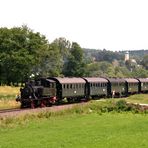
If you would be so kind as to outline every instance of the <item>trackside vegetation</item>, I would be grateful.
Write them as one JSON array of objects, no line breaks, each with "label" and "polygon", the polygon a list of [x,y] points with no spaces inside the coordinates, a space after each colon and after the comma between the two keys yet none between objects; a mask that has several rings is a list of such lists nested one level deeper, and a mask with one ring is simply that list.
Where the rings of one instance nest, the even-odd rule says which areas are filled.
[{"label": "trackside vegetation", "polygon": [[47,119],[54,118],[61,116],[66,116],[77,115],[82,115],[94,113],[101,115],[104,113],[108,113],[112,112],[113,113],[117,113],[130,112],[134,114],[147,114],[148,112],[147,108],[143,107],[138,104],[137,105],[130,103],[126,103],[126,101],[124,100],[114,101],[116,100],[108,100],[106,101],[101,102],[95,101],[90,101],[89,103],[83,104],[77,104],[73,106],[73,107],[69,109],[65,109],[58,111],[43,111],[36,113],[29,114],[25,114],[20,116],[14,117],[9,117],[1,116],[0,119],[0,126],[3,127],[10,127],[17,126],[28,122],[28,123],[33,120],[35,120],[47,118]]},{"label": "trackside vegetation", "polygon": [[5,86],[4,86],[0,86],[0,100],[14,100],[16,96],[19,92],[20,87]]},{"label": "trackside vegetation", "polygon": [[5,86],[0,86],[0,109],[13,108],[18,108],[20,107],[20,103],[18,103],[15,101],[17,93],[18,95],[20,88],[20,87]]},{"label": "trackside vegetation", "polygon": [[139,103],[148,104],[148,94],[140,94],[136,95],[133,95],[127,98],[126,101],[132,103]]},{"label": "trackside vegetation", "polygon": [[92,101],[86,104],[81,104],[75,105],[72,109],[68,109],[60,111],[52,112],[41,112],[36,114],[32,114],[24,115],[16,117],[0,117],[0,137],[1,141],[0,143],[0,147],[5,148],[25,148],[27,147],[36,148],[40,147],[45,148],[49,147],[52,148],[58,147],[59,148],[70,148],[68,147],[77,148],[99,148],[97,147],[106,148],[120,148],[127,148],[131,147],[135,148],[144,147],[148,147],[147,139],[148,135],[148,125],[147,111],[143,111],[139,106],[131,105],[130,106],[123,100],[115,101],[114,100],[102,102]]}]

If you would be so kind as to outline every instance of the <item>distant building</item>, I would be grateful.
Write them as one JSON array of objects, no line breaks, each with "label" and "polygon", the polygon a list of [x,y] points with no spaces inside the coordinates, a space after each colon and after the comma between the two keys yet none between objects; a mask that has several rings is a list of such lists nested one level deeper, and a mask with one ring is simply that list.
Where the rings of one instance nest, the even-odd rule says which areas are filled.
[{"label": "distant building", "polygon": [[125,62],[128,61],[129,61],[129,54],[128,50],[125,54]]},{"label": "distant building", "polygon": [[135,59],[131,59],[131,63],[135,64],[136,66],[137,64],[137,63]]}]

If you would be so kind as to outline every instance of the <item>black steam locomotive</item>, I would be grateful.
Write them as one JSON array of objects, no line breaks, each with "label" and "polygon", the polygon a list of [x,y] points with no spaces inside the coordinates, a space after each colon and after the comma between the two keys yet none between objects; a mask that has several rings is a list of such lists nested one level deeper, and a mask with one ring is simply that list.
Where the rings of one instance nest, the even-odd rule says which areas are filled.
[{"label": "black steam locomotive", "polygon": [[78,102],[82,100],[86,100],[98,98],[102,97],[106,98],[107,96],[108,98],[115,97],[122,97],[127,96],[131,94],[142,93],[148,93],[148,78],[138,78],[140,79],[132,78],[101,78],[97,77],[71,78],[50,77],[48,78],[42,78],[27,82],[26,83],[24,87],[20,89],[20,96],[17,97],[16,101],[20,101],[21,102],[21,106],[22,108],[27,107],[36,108],[34,107],[39,107],[50,106],[53,104],[57,104],[61,102],[66,99],[68,103],[69,102]]}]

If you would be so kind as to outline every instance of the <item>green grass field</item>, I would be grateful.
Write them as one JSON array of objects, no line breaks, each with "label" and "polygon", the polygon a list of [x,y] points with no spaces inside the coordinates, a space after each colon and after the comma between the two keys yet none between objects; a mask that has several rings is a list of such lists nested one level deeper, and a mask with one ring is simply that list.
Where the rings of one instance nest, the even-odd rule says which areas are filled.
[{"label": "green grass field", "polygon": [[[62,111],[55,113],[40,113],[36,115],[28,115],[16,118],[6,118],[0,117],[0,148],[130,148],[147,148],[148,146],[147,140],[148,134],[148,114],[144,113],[126,112],[122,111],[118,114],[116,110],[110,112],[106,111],[106,106],[112,107],[119,99],[106,99],[102,101],[91,101],[87,104],[83,106],[80,104],[72,109],[66,111]],[[131,102],[144,103],[148,103],[148,94],[146,95],[140,94],[142,95],[135,95],[125,99],[126,101]],[[0,99],[0,108],[6,106],[12,107],[12,104],[15,100],[6,97],[5,99]],[[5,91],[4,95],[14,95],[17,91],[13,93],[5,88],[6,93]],[[10,104],[7,102],[11,102]],[[13,105],[16,106],[16,104]]]},{"label": "green grass field", "polygon": [[94,113],[84,114],[78,115],[79,114],[62,116],[50,118],[45,118],[38,120],[33,120],[30,122],[23,125],[18,126],[11,128],[12,127],[6,128],[0,128],[0,148],[147,148],[148,146],[147,137],[148,139],[148,117],[147,115],[127,113],[105,113],[101,115]]},{"label": "green grass field", "polygon": [[140,94],[136,95],[132,95],[126,99],[127,102],[136,103],[141,103],[148,104],[148,94]]}]

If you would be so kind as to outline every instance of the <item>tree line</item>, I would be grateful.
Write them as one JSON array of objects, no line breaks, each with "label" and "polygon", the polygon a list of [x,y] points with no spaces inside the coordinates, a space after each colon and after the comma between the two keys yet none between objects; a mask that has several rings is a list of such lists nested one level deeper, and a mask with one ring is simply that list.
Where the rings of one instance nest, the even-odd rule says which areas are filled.
[{"label": "tree line", "polygon": [[[145,57],[142,62],[143,62],[143,67],[134,67],[130,62],[126,64],[122,62],[121,58],[115,56],[112,52],[104,51],[104,54],[99,52],[98,56],[96,55],[97,59],[99,59],[99,55],[101,55],[100,61],[98,60],[94,60],[92,56],[88,56],[85,51],[81,48],[79,44],[75,42],[71,42],[64,38],[59,38],[50,43],[49,42],[46,37],[38,32],[35,32],[26,26],[25,25],[20,27],[14,27],[9,29],[5,27],[6,28],[0,28],[0,85],[17,85],[23,82],[32,77],[37,77],[62,76],[60,77],[67,76],[71,77],[74,76],[78,77],[85,76],[97,76],[120,77],[134,76],[141,77],[147,77],[148,74],[147,69],[148,68],[147,61],[148,57]],[[101,59],[103,57],[106,59],[110,59],[111,62]],[[139,74],[139,70],[141,71]]]}]

